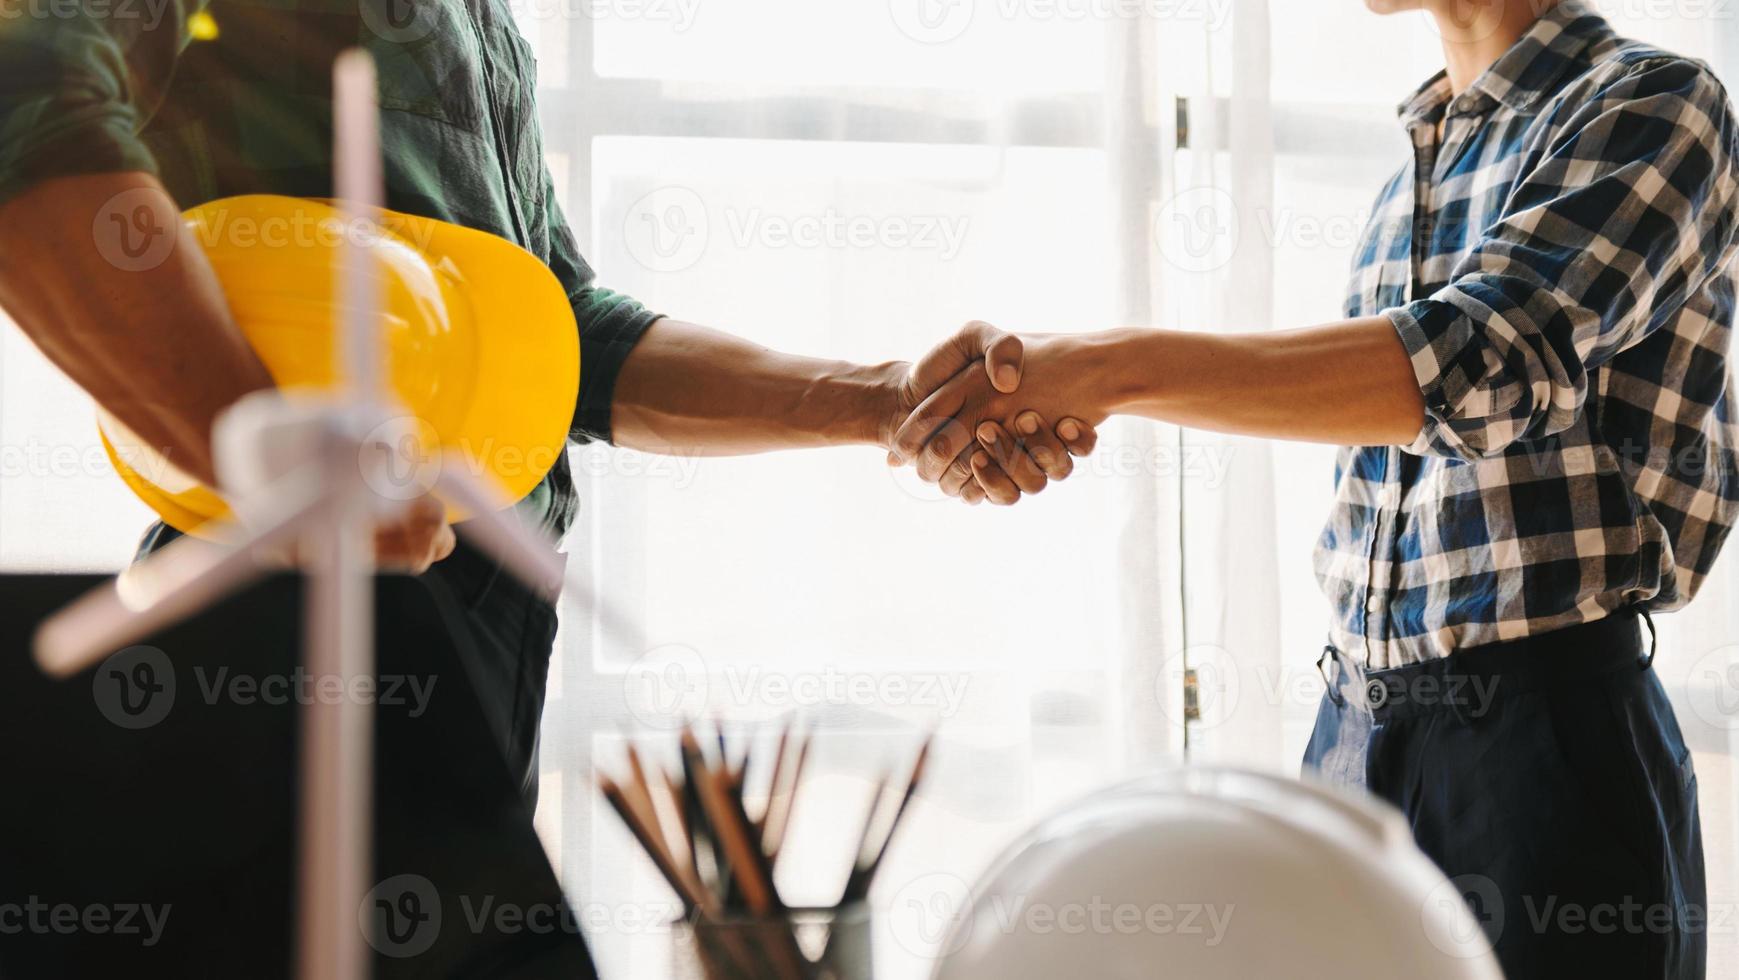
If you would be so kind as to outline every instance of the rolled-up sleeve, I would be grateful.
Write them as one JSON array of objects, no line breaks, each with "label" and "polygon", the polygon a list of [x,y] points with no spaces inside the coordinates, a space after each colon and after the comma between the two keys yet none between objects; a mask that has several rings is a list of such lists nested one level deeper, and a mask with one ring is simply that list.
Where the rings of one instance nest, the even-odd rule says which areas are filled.
[{"label": "rolled-up sleeve", "polygon": [[580,389],[569,435],[575,442],[612,441],[611,413],[616,381],[631,350],[660,315],[652,312],[630,297],[596,286],[594,272],[580,254],[555,195],[547,167],[544,174],[546,210],[550,247],[549,265],[565,289],[574,311],[581,342],[581,376]]},{"label": "rolled-up sleeve", "polygon": [[1550,436],[1573,425],[1586,400],[1590,372],[1672,319],[1692,295],[1732,256],[1735,233],[1734,125],[1725,92],[1704,66],[1685,59],[1659,58],[1621,66],[1588,97],[1552,110],[1567,117],[1550,128],[1559,135],[1532,156],[1506,202],[1503,219],[1486,231],[1454,270],[1447,286],[1425,299],[1385,311],[1406,347],[1426,404],[1427,421],[1408,452],[1473,459],[1496,455],[1518,440]]},{"label": "rolled-up sleeve", "polygon": [[204,8],[204,0],[161,0],[155,3],[124,4],[110,0],[74,0],[64,3],[7,3],[0,6],[0,204],[10,200],[34,184],[52,177],[123,171],[156,172],[153,158],[138,133],[162,100],[176,60],[188,41],[188,19]]}]

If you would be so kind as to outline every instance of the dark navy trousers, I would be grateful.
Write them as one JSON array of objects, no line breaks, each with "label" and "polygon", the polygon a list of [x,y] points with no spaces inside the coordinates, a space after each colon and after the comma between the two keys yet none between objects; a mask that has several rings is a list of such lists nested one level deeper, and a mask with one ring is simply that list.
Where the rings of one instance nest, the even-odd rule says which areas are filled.
[{"label": "dark navy trousers", "polygon": [[[453,638],[489,726],[498,739],[511,774],[518,780],[527,805],[535,811],[537,793],[539,724],[544,706],[546,684],[557,627],[557,611],[553,604],[524,585],[461,537],[453,554],[421,576],[436,597],[456,614],[455,621],[466,626],[466,635]],[[180,536],[175,530],[157,522],[146,532],[135,558],[142,558]]]},{"label": "dark navy trousers", "polygon": [[1328,685],[1305,757],[1305,768],[1335,783],[1363,788],[1401,809],[1421,847],[1456,884],[1485,930],[1509,979],[1613,977],[1628,980],[1702,980],[1705,974],[1708,923],[1695,773],[1674,713],[1652,668],[1652,641],[1644,643],[1639,614],[1626,610],[1602,620],[1535,637],[1462,650],[1440,660],[1365,673],[1352,657],[1330,648],[1320,662]]}]

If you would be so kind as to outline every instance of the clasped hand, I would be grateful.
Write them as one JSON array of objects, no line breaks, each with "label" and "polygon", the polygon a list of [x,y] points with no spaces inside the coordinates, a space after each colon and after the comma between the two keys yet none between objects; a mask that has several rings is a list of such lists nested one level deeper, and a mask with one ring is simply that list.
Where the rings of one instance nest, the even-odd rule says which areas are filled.
[{"label": "clasped hand", "polygon": [[1040,493],[1050,481],[1066,479],[1073,471],[1072,458],[1091,454],[1097,439],[1096,427],[1106,417],[1077,392],[1061,351],[1068,339],[1059,337],[1021,338],[974,320],[910,367],[887,438],[890,465],[914,464],[921,479],[972,505],[984,500],[1010,506],[1022,496]]}]

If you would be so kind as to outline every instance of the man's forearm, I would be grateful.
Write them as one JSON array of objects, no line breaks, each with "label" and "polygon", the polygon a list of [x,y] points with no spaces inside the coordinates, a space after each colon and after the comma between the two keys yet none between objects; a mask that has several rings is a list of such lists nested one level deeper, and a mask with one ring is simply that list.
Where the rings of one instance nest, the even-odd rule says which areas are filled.
[{"label": "man's forearm", "polygon": [[[178,220],[174,205],[155,179],[139,172],[52,179],[31,189],[0,208],[0,303],[52,362],[151,446],[161,448],[175,465],[207,483],[214,483],[210,444],[211,427],[216,415],[246,393],[272,386],[272,379],[231,320],[225,298],[203,252]],[[151,229],[177,238],[160,262],[130,269],[124,246],[143,246]]]},{"label": "man's forearm", "polygon": [[1423,400],[1405,351],[1389,319],[1379,316],[1275,333],[1213,334],[1177,331],[1121,330],[1082,337],[1075,353],[1084,397],[1097,397],[1107,414],[1132,414],[1198,428],[1264,437],[1349,445],[1404,445],[1413,441],[1424,422]]},{"label": "man's forearm", "polygon": [[782,354],[717,330],[666,318],[654,324],[629,355],[616,382],[612,410],[612,438],[616,444],[645,451],[681,455],[735,455],[804,447],[885,443],[896,411],[896,393],[907,372],[902,362],[868,366]]}]

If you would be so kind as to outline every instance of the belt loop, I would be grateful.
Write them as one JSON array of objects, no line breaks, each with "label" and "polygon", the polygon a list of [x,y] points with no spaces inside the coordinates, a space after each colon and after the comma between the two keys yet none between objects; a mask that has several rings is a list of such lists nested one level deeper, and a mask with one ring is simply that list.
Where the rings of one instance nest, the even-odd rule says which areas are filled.
[{"label": "belt loop", "polygon": [[1641,665],[1641,669],[1645,671],[1652,667],[1658,648],[1658,634],[1648,610],[1643,605],[1636,605],[1636,610],[1647,625],[1650,635],[1650,648],[1647,658]]},{"label": "belt loop", "polygon": [[[1345,707],[1345,702],[1338,690],[1338,684],[1330,678],[1324,665],[1338,651],[1331,645],[1325,645],[1317,663],[1317,668],[1326,686],[1326,692],[1331,701],[1338,707]],[[1337,676],[1340,672],[1337,660]]]}]

